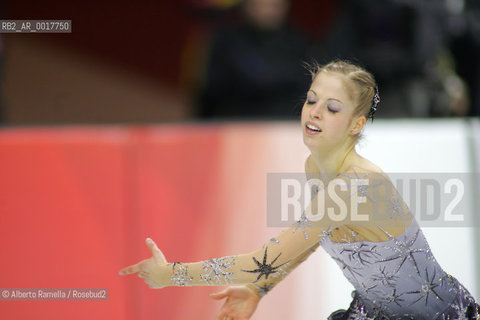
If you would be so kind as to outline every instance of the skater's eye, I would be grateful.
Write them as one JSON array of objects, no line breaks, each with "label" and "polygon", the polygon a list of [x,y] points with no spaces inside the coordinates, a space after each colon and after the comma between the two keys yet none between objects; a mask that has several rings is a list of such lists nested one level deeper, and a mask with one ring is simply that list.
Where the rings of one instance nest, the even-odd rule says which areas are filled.
[{"label": "skater's eye", "polygon": [[312,105],[316,103],[317,101],[314,94],[310,91],[309,93],[308,91],[306,103],[310,105]]},{"label": "skater's eye", "polygon": [[341,108],[340,107],[336,101],[331,101],[331,100],[327,102],[327,110],[332,113],[334,114],[340,111]]},{"label": "skater's eye", "polygon": [[340,111],[338,110],[332,106],[331,105],[327,105],[327,107],[328,111],[334,114],[338,112]]}]

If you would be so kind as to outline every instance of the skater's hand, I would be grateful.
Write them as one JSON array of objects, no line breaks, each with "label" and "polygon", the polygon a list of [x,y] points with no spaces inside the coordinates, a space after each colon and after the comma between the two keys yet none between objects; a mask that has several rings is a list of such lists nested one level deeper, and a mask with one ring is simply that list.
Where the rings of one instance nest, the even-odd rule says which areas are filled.
[{"label": "skater's hand", "polygon": [[143,278],[146,284],[151,288],[160,288],[164,287],[168,285],[166,281],[165,281],[168,270],[167,265],[168,262],[163,254],[152,239],[148,238],[146,240],[146,244],[149,248],[152,254],[151,258],[141,261],[138,263],[127,267],[120,270],[119,275],[125,275],[132,274],[136,273],[138,277]]},{"label": "skater's hand", "polygon": [[260,296],[246,286],[232,286],[220,292],[210,295],[211,298],[219,300],[227,298],[216,319],[221,320],[227,319],[232,320],[248,320],[254,313],[260,300]]}]

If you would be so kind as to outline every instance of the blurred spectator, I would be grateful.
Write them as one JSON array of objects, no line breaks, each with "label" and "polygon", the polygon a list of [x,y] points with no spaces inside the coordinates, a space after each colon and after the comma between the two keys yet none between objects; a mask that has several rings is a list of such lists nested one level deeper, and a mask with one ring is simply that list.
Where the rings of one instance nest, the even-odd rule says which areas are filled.
[{"label": "blurred spectator", "polygon": [[286,0],[246,0],[243,4],[242,8],[243,17],[240,23],[215,30],[207,62],[206,74],[199,98],[199,116],[203,118],[260,118],[293,119],[298,115],[303,98],[308,87],[309,77],[302,64],[306,60],[307,42],[304,36],[287,22],[290,2]]},{"label": "blurred spectator", "polygon": [[340,15],[319,47],[317,56],[321,60],[327,61],[336,58],[349,59],[361,63],[375,75],[379,84],[382,101],[382,110],[378,113],[379,117],[392,117],[465,115],[469,105],[465,83],[456,75],[454,65],[447,50],[449,35],[445,26],[448,15],[445,1],[431,0],[418,1],[408,0],[384,0],[380,1],[360,0],[344,0]]},{"label": "blurred spectator", "polygon": [[470,116],[480,116],[480,21],[480,2],[476,0],[446,0],[447,8],[449,14],[448,25],[451,36],[450,47],[454,58],[456,72],[467,82],[469,89],[469,98],[471,102],[471,106],[467,113]]}]

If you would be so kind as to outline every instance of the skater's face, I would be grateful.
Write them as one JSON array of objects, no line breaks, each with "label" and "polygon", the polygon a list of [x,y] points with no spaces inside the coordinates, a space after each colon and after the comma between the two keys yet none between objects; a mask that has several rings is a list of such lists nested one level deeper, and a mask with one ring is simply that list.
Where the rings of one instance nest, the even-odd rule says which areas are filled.
[{"label": "skater's face", "polygon": [[304,143],[310,148],[331,148],[351,141],[361,130],[365,122],[365,117],[355,116],[356,102],[350,93],[351,89],[348,85],[348,81],[345,76],[336,73],[328,72],[320,72],[315,78],[307,94],[307,97],[303,107],[301,119]]}]

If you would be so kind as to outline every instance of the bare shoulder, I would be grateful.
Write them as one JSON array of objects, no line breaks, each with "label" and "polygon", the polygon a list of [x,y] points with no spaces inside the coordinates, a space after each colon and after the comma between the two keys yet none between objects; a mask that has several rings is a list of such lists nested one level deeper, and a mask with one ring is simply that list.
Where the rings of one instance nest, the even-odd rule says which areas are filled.
[{"label": "bare shoulder", "polygon": [[370,162],[366,165],[362,164],[353,165],[347,168],[344,173],[340,174],[340,177],[350,181],[353,179],[368,179],[368,185],[371,187],[387,186],[391,188],[393,184],[389,176],[381,169],[377,166]]},{"label": "bare shoulder", "polygon": [[369,176],[380,178],[382,178],[390,181],[390,179],[388,175],[379,167],[369,160],[361,157],[361,161],[350,166],[350,167],[344,172],[350,176],[354,175]]},{"label": "bare shoulder", "polygon": [[356,170],[361,170],[365,172],[383,174],[385,174],[383,170],[375,164],[369,160],[365,158],[361,157],[359,163],[358,163],[354,166],[358,169]]}]

